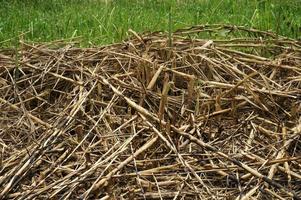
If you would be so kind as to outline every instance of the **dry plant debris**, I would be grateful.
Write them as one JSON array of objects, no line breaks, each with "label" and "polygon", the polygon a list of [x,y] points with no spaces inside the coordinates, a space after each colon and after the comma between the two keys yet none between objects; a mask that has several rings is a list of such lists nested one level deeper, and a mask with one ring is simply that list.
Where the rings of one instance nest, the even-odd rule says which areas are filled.
[{"label": "dry plant debris", "polygon": [[[138,34],[131,30],[132,38],[122,43],[92,48],[81,48],[59,41],[45,44],[31,45],[21,41],[19,49],[0,49],[0,199],[185,199],[301,199],[301,42],[278,36],[273,33],[233,26],[207,25],[176,31],[171,38],[165,33]],[[201,40],[194,36],[205,33],[213,34],[222,32],[232,35],[231,39]]]}]

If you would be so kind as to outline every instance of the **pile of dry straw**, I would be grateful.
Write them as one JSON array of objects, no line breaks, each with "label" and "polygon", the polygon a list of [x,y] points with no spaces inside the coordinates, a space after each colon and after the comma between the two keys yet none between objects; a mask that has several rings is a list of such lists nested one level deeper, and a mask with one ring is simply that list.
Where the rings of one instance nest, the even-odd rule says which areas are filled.
[{"label": "pile of dry straw", "polygon": [[[119,44],[93,48],[78,48],[71,44],[63,46],[62,42],[34,45],[22,43],[19,49],[0,49],[0,199],[188,199],[301,199],[301,193],[301,82],[301,41],[276,36],[272,33],[246,29],[242,27],[213,25],[192,27],[175,32],[172,38],[160,33],[139,35],[132,31],[132,39]],[[231,39],[223,40],[201,40],[194,36],[204,33],[208,35],[232,34]]]}]

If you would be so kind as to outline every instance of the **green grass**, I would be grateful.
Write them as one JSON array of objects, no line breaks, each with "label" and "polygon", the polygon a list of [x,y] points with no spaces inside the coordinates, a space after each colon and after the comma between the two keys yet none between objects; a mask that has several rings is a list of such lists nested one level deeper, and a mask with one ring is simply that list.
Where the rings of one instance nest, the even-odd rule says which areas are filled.
[{"label": "green grass", "polygon": [[22,38],[28,41],[42,42],[74,37],[81,36],[82,45],[97,44],[105,44],[120,41],[125,38],[128,29],[132,29],[138,32],[165,30],[169,30],[169,12],[172,11],[172,30],[198,24],[210,24],[217,23],[241,25],[257,28],[263,30],[271,30],[277,32],[278,34],[294,38],[300,38],[301,26],[301,0],[183,0],[179,3],[175,0],[113,0],[106,4],[104,0],[4,0],[0,0],[0,46],[5,46],[12,45],[14,40],[22,33],[26,33]]}]

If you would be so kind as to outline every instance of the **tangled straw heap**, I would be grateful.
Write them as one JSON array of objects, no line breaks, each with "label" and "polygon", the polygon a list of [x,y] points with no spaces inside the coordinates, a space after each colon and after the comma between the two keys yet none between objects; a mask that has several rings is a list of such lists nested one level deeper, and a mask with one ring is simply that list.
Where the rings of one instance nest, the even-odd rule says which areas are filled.
[{"label": "tangled straw heap", "polygon": [[[32,45],[20,42],[20,49],[0,49],[0,199],[207,199],[301,199],[301,120],[301,43],[292,39],[277,37],[272,33],[245,29],[241,27],[212,25],[194,27],[177,31],[171,39],[161,33],[139,35],[132,31],[133,38],[123,43],[94,48],[77,48],[71,44],[62,47],[61,41],[48,44]],[[232,34],[231,39],[219,40],[201,40],[194,36],[215,33]]]}]

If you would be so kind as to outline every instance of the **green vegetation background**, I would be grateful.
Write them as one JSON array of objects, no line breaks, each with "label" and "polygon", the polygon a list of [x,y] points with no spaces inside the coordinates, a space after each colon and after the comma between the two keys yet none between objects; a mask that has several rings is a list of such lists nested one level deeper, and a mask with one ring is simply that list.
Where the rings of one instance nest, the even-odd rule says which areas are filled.
[{"label": "green vegetation background", "polygon": [[173,30],[198,24],[213,24],[217,23],[241,25],[257,28],[263,30],[271,30],[281,35],[296,38],[300,38],[301,28],[301,0],[184,0],[180,1],[172,0],[82,0],[0,0],[0,46],[9,46],[20,34],[25,33],[23,38],[28,41],[50,41],[65,38],[69,38],[81,36],[82,45],[92,45],[106,44],[120,41],[125,38],[128,29],[132,29],[138,32],[151,31],[168,30],[169,14],[171,11],[173,20]]}]

